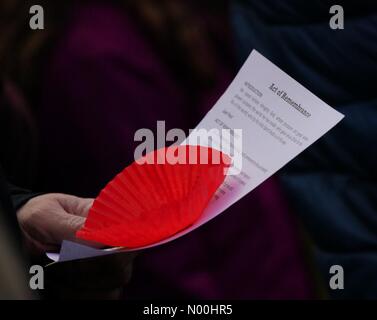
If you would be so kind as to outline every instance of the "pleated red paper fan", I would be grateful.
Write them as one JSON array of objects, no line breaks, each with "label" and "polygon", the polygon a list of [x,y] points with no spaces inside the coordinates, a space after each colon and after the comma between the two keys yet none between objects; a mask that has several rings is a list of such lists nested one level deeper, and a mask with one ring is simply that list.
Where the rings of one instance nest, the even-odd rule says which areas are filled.
[{"label": "pleated red paper fan", "polygon": [[128,166],[111,181],[101,192],[94,202],[84,226],[76,233],[77,237],[86,240],[98,242],[106,245],[133,248],[149,245],[165,239],[192,225],[201,215],[216,191],[223,181],[231,161],[227,155],[215,149],[199,146],[183,145],[160,149],[149,154]]}]

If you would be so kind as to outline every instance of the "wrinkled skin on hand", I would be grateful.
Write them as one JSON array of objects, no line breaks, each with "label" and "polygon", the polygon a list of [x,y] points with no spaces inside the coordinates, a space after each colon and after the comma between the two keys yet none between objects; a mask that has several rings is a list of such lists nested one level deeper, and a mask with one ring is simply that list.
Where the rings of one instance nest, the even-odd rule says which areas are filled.
[{"label": "wrinkled skin on hand", "polygon": [[31,254],[38,255],[43,254],[48,251],[57,251],[63,240],[70,240],[75,241],[75,233],[84,223],[89,210],[93,203],[93,199],[86,199],[64,194],[46,194],[30,199],[17,213],[18,221],[28,250]]},{"label": "wrinkled skin on hand", "polygon": [[[134,253],[120,253],[108,256],[51,264],[45,268],[45,281],[47,298],[84,298],[115,299],[120,297],[124,286],[130,279],[132,271],[132,266],[135,255]],[[31,255],[43,255],[48,251],[58,251],[63,240],[69,240],[79,242],[75,236],[76,231],[81,228],[93,203],[93,199],[86,199],[64,194],[46,194],[30,199],[17,213],[18,220],[22,232],[26,247]],[[98,247],[98,244],[91,244]]]}]

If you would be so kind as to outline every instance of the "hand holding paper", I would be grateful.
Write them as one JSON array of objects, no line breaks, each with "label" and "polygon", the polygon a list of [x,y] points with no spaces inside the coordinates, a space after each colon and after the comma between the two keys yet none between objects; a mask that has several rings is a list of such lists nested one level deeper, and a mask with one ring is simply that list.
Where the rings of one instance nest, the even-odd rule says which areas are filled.
[{"label": "hand holding paper", "polygon": [[93,203],[93,199],[86,199],[64,194],[46,194],[32,198],[17,211],[17,216],[24,240],[26,246],[32,255],[39,255],[44,253],[48,250],[54,250],[58,249],[63,240],[74,240],[76,231],[81,228],[84,223],[88,212]]},{"label": "hand holding paper", "polygon": [[[227,90],[201,122],[184,144],[193,145],[191,137],[200,135],[200,128],[209,131],[213,129],[239,129],[242,134],[235,135],[227,141],[216,136],[210,140],[200,140],[199,144],[205,147],[211,147],[218,150],[232,150],[231,157],[242,160],[242,168],[239,162],[233,161],[233,165],[240,166],[238,175],[229,175],[225,178],[218,176],[208,187],[208,191],[197,208],[188,206],[184,194],[194,198],[200,198],[200,192],[192,186],[191,193],[181,193],[179,197],[174,198],[179,214],[184,213],[180,222],[174,221],[175,215],[163,215],[162,205],[157,211],[150,206],[144,218],[134,224],[124,216],[123,209],[125,205],[128,212],[138,214],[141,212],[129,198],[129,204],[120,199],[128,192],[136,177],[128,177],[117,184],[122,186],[117,195],[112,183],[101,193],[92,209],[92,219],[89,219],[84,229],[77,234],[87,239],[101,228],[103,223],[108,226],[114,223],[118,224],[111,241],[102,237],[103,243],[125,246],[120,240],[123,237],[129,238],[132,232],[140,232],[140,241],[130,242],[128,246],[141,248],[158,245],[175,239],[195,229],[218,215],[251,191],[322,136],[342,119],[343,115],[333,109],[261,55],[255,49]],[[103,250],[87,249],[69,242],[64,242],[62,250],[65,260],[75,259],[90,256],[110,254],[117,250]],[[152,193],[167,187],[158,179],[158,170],[151,175],[143,170],[138,170],[138,188],[147,189]],[[155,236],[155,229],[160,228],[158,221],[167,225],[176,225],[171,230],[158,230],[159,236]],[[109,189],[112,189],[111,207],[106,214],[104,199],[109,197]],[[174,176],[174,183],[189,186],[182,176]],[[172,196],[165,194],[165,198],[155,198],[156,203],[167,200]],[[202,179],[210,173],[204,170],[201,174]],[[211,199],[208,198],[217,190],[215,194]],[[162,197],[164,192],[158,195]]]}]

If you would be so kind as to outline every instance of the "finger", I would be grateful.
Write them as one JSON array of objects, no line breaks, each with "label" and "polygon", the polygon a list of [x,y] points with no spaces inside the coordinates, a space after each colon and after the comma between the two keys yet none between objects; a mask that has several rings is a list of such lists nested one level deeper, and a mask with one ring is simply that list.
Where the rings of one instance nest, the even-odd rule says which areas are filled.
[{"label": "finger", "polygon": [[102,248],[105,246],[99,243],[91,242],[79,239],[76,237],[76,233],[85,223],[86,218],[77,215],[73,215],[66,212],[64,208],[59,208],[53,212],[55,213],[49,216],[48,223],[46,220],[46,224],[45,230],[48,230],[48,236],[39,236],[40,238],[45,239],[50,239],[50,243],[61,244],[63,240],[68,240],[77,242],[87,246],[90,246],[94,248]]},{"label": "finger", "polygon": [[37,197],[29,201],[28,206],[24,206],[17,215],[24,218],[20,220],[20,224],[30,237],[42,244],[51,244],[60,245],[63,240],[74,240],[76,231],[81,228],[85,221],[84,213],[86,212],[92,201],[91,199],[84,199],[72,196],[61,194],[50,194]]},{"label": "finger", "polygon": [[77,215],[74,215],[65,212],[57,214],[56,219],[54,224],[50,225],[50,234],[53,239],[54,243],[60,243],[64,240],[71,240],[71,241],[76,239],[75,235],[78,230],[83,226],[85,222],[85,218]]},{"label": "finger", "polygon": [[80,198],[75,196],[62,194],[57,195],[57,199],[61,206],[70,214],[85,217],[87,216],[88,212],[91,207],[93,203],[94,199],[84,198]]},{"label": "finger", "polygon": [[84,217],[87,217],[89,211],[93,204],[94,200],[95,199],[83,198],[78,198],[79,200],[76,209],[75,213],[71,213]]}]

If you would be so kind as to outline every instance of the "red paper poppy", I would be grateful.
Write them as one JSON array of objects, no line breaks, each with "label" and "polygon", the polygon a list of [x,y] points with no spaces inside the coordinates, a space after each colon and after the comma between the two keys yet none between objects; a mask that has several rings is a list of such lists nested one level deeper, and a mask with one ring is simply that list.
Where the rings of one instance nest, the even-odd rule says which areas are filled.
[{"label": "red paper poppy", "polygon": [[149,245],[165,239],[192,225],[201,215],[216,191],[225,179],[226,171],[230,164],[230,157],[217,150],[205,147],[184,145],[160,149],[149,154],[128,166],[109,183],[95,200],[90,210],[85,224],[76,234],[78,238],[101,243],[106,245],[133,248]]}]

